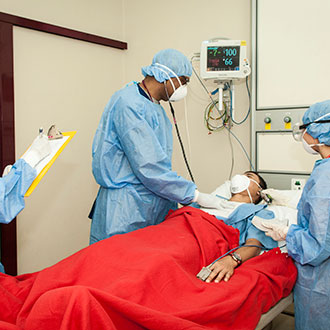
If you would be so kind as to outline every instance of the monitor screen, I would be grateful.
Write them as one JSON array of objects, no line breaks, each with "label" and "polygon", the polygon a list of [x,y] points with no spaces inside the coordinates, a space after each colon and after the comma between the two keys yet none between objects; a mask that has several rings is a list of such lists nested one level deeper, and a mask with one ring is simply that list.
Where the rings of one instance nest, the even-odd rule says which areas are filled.
[{"label": "monitor screen", "polygon": [[207,71],[238,71],[240,63],[240,46],[220,46],[222,47],[214,46],[207,46]]}]

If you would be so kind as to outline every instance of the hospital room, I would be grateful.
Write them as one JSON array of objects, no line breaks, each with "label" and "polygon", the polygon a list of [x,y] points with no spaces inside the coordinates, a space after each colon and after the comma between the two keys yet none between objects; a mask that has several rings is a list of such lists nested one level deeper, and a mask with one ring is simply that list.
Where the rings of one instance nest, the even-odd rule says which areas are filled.
[{"label": "hospital room", "polygon": [[321,330],[330,328],[330,75],[328,38],[330,2],[326,0],[231,0],[180,1],[134,0],[0,0],[0,303],[0,329],[96,329],[127,330],[150,329]]}]

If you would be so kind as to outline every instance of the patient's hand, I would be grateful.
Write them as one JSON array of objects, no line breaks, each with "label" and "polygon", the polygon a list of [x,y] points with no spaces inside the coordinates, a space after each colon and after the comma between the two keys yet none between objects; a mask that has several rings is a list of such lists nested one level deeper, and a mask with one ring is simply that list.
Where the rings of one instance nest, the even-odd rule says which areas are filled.
[{"label": "patient's hand", "polygon": [[234,273],[234,269],[237,265],[237,263],[231,256],[227,256],[223,258],[214,263],[210,268],[212,271],[208,278],[204,281],[208,283],[214,280],[215,284],[223,280],[227,282],[233,274]]}]

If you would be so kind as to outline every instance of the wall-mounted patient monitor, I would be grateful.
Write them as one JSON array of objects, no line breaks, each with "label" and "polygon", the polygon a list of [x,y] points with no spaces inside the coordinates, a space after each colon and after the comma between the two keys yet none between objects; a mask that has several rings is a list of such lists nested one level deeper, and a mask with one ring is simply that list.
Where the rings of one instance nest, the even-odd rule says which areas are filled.
[{"label": "wall-mounted patient monitor", "polygon": [[246,41],[242,40],[226,40],[221,39],[215,40],[203,41],[201,46],[200,61],[200,74],[203,79],[226,80],[241,79],[247,77],[251,71],[247,58]]}]

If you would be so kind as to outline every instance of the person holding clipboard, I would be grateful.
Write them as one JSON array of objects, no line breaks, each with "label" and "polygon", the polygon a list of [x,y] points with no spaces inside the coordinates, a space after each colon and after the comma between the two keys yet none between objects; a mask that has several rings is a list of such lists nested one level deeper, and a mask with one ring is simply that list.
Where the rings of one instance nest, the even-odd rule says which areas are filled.
[{"label": "person holding clipboard", "polygon": [[[42,133],[41,131],[27,152],[11,166],[11,164],[5,168],[3,175],[0,179],[0,223],[5,224],[9,223],[23,210],[25,205],[24,196],[26,192],[36,177],[37,176],[37,172],[35,168],[39,162],[49,155],[51,151],[50,145],[47,136]],[[2,264],[0,262],[0,272],[4,271]]]}]

